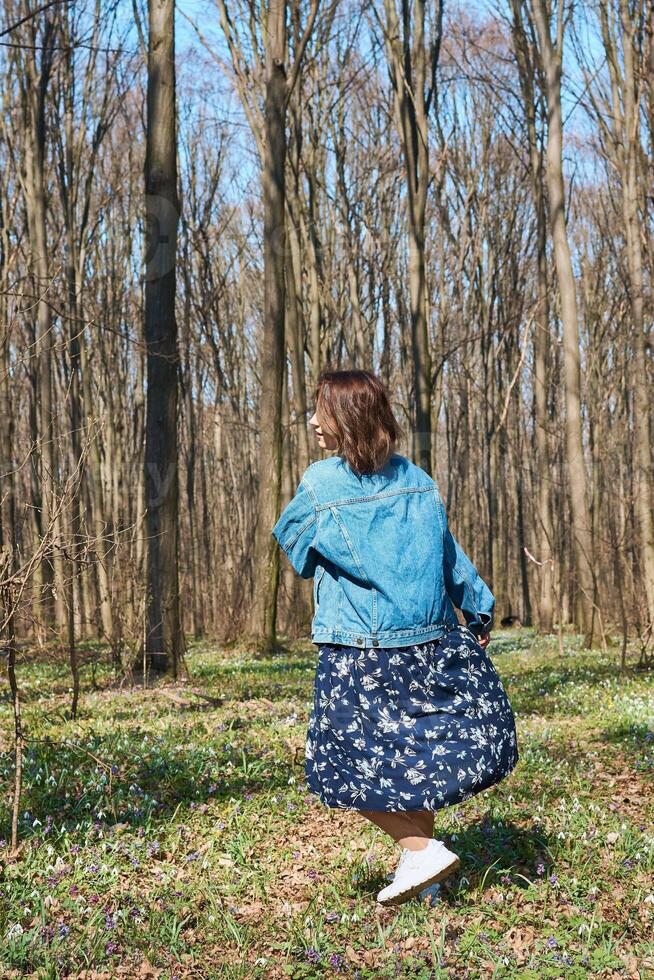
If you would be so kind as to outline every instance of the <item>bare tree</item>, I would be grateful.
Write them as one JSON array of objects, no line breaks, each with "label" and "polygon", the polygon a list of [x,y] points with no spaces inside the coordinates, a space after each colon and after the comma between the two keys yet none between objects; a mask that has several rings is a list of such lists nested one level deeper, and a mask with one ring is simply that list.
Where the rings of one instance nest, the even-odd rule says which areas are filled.
[{"label": "bare tree", "polygon": [[429,472],[432,464],[432,372],[426,309],[425,219],[428,188],[431,181],[428,122],[430,109],[435,105],[437,96],[437,71],[442,39],[443,2],[439,0],[434,6],[434,21],[432,37],[428,35],[425,0],[416,0],[412,7],[406,3],[401,3],[401,28],[395,0],[385,0],[385,24],[383,29],[395,102],[396,123],[403,151],[406,179],[409,252],[409,278],[412,354],[414,373],[415,425],[413,444],[413,459]]},{"label": "bare tree", "polygon": [[512,33],[528,141],[531,185],[535,211],[537,241],[536,250],[538,307],[534,340],[534,403],[536,456],[539,473],[537,504],[537,536],[539,552],[540,583],[538,609],[538,624],[542,632],[550,633],[553,625],[553,534],[549,464],[549,440],[550,418],[547,404],[548,384],[548,356],[551,340],[547,264],[547,238],[545,193],[543,183],[543,160],[539,143],[538,124],[539,103],[537,79],[538,65],[534,63],[535,39],[527,35],[522,16],[523,0],[511,0],[513,16]]},{"label": "bare tree", "polygon": [[177,153],[175,85],[174,0],[149,0],[149,27],[145,183],[147,222],[144,331],[147,348],[147,382],[145,474],[148,544],[147,572],[149,591],[146,638],[147,668],[159,672],[171,669],[175,678],[184,645],[179,602],[178,553],[178,509],[179,505],[177,425],[178,379],[177,327],[175,305],[177,236],[179,209],[177,186]]},{"label": "bare tree", "polygon": [[593,567],[593,547],[591,519],[588,498],[588,483],[584,456],[581,409],[581,376],[577,295],[566,222],[564,181],[562,164],[563,130],[561,99],[561,78],[566,5],[564,0],[559,0],[556,23],[556,37],[552,40],[547,0],[530,0],[538,39],[538,52],[542,64],[548,112],[547,155],[547,181],[549,197],[549,210],[563,326],[565,399],[566,413],[566,461],[569,478],[573,537],[572,546],[579,592],[578,601],[586,644],[591,646],[593,633],[595,590]]},{"label": "bare tree", "polygon": [[635,508],[637,517],[647,621],[644,625],[651,635],[654,628],[654,502],[652,473],[651,403],[647,361],[648,341],[644,320],[643,237],[640,229],[645,225],[648,206],[646,177],[643,173],[644,150],[641,140],[641,115],[648,72],[646,38],[645,30],[649,5],[641,1],[631,5],[624,0],[613,0],[597,4],[601,35],[608,71],[608,86],[605,92],[601,90],[589,67],[585,68],[587,103],[598,130],[599,142],[619,181],[621,216],[625,236],[626,268],[635,368],[633,377],[636,479]]}]

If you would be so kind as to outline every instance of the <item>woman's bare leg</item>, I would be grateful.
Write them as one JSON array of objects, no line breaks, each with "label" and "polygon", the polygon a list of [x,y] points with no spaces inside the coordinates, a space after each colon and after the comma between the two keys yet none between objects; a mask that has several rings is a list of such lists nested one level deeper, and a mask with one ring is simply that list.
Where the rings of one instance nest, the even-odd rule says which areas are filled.
[{"label": "woman's bare leg", "polygon": [[434,811],[415,811],[409,813],[414,822],[421,826],[425,833],[429,838],[433,838],[434,824]]},{"label": "woman's bare leg", "polygon": [[404,848],[417,851],[426,847],[433,834],[433,814],[426,811],[402,812],[389,812],[360,810],[361,815],[379,827]]}]

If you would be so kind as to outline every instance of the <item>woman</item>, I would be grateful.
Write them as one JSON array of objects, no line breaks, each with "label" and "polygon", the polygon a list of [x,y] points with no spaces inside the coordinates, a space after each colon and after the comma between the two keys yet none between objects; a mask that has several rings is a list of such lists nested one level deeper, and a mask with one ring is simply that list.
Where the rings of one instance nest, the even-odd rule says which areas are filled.
[{"label": "woman", "polygon": [[[310,465],[272,532],[300,576],[314,579],[313,642],[319,646],[314,699],[307,736],[305,765],[308,787],[329,807],[356,810],[399,842],[403,851],[392,882],[376,896],[382,904],[399,904],[459,867],[459,857],[433,837],[434,810],[460,802],[505,778],[518,760],[514,717],[503,686],[486,652],[493,623],[495,598],[448,528],[444,506],[436,484],[427,473],[394,450],[400,434],[385,391],[375,375],[363,370],[323,371],[317,385],[315,414],[310,420],[320,447],[335,454]],[[453,607],[460,609],[467,625],[460,625]]]}]

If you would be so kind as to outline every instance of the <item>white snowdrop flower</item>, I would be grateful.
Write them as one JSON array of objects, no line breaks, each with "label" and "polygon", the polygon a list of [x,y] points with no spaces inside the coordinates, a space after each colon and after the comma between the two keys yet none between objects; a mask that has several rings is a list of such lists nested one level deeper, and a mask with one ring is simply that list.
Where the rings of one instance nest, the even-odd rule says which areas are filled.
[{"label": "white snowdrop flower", "polygon": [[7,938],[12,939],[23,934],[23,928],[20,923],[16,923],[9,927],[7,934]]}]

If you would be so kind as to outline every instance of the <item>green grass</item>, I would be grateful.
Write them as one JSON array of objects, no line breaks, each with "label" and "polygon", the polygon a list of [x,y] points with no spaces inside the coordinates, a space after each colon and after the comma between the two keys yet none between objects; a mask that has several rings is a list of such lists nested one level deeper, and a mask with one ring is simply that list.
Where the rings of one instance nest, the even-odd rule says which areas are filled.
[{"label": "green grass", "polygon": [[[497,634],[489,649],[515,707],[522,760],[508,780],[460,806],[437,813],[437,832],[461,855],[462,867],[432,898],[391,909],[376,906],[375,895],[398,858],[397,849],[381,832],[350,811],[330,811],[306,791],[303,778],[304,744],[314,674],[315,648],[304,643],[270,659],[196,643],[188,656],[192,683],[131,690],[116,688],[104,663],[83,667],[84,688],[78,720],[67,720],[69,680],[64,659],[27,659],[19,668],[27,742],[20,824],[21,851],[14,861],[0,844],[0,977],[196,977],[523,978],[645,977],[654,975],[654,786],[654,677],[641,671],[618,672],[618,654],[581,651],[579,637],[568,637],[561,657],[555,637],[539,638],[524,630]],[[6,685],[0,703],[2,727],[0,837],[9,839],[12,780],[11,709]]]}]

